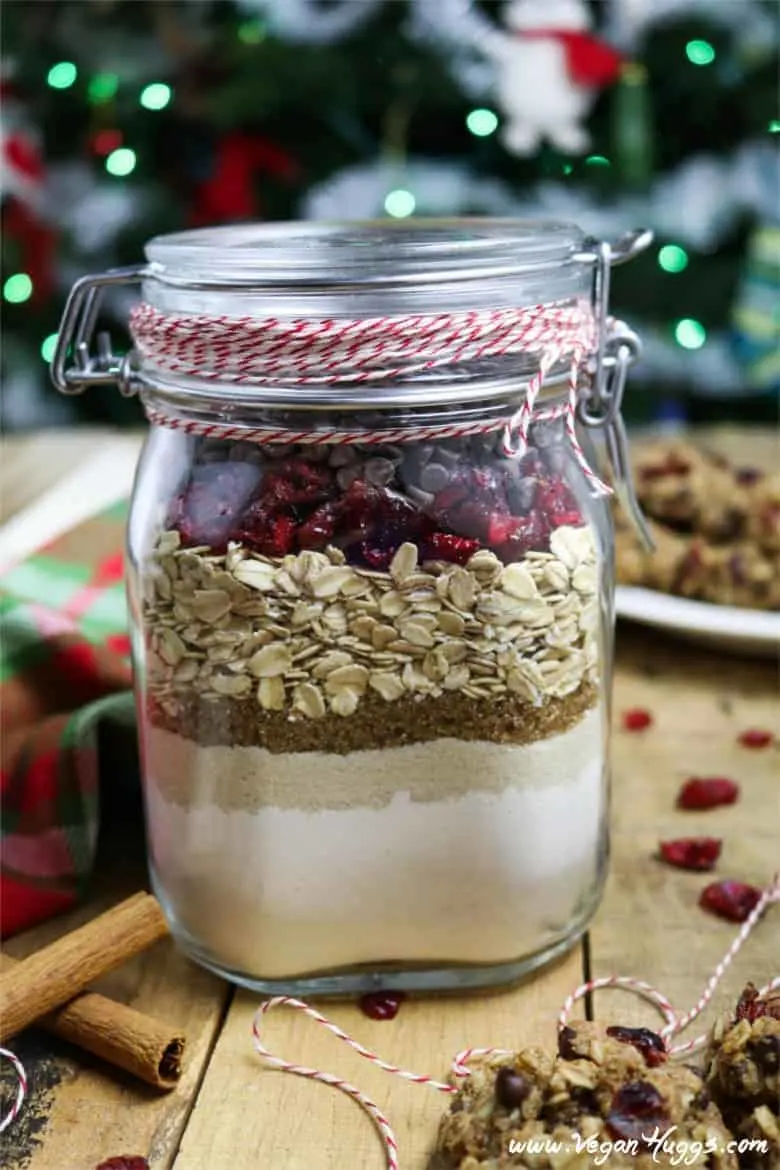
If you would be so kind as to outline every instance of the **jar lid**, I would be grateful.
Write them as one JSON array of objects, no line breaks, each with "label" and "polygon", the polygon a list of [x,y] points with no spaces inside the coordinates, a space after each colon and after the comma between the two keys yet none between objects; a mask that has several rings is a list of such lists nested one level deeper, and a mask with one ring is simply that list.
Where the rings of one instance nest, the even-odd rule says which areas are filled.
[{"label": "jar lid", "polygon": [[511,219],[419,219],[401,221],[383,220],[324,223],[302,222],[234,225],[169,234],[153,238],[144,249],[157,279],[166,284],[211,289],[221,286],[289,289],[304,288],[335,291],[339,286],[385,288],[478,281],[552,271],[575,260],[584,243],[584,235],[576,225],[549,221],[527,221]]}]

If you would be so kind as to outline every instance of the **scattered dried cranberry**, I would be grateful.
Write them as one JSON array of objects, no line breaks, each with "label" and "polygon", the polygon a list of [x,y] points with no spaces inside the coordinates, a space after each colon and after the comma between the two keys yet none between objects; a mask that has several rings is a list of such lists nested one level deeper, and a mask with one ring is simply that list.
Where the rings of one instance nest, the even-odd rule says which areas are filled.
[{"label": "scattered dried cranberry", "polygon": [[706,886],[700,895],[699,904],[702,908],[720,917],[733,922],[744,922],[758,903],[762,895],[762,890],[748,884],[732,880],[726,880]]},{"label": "scattered dried cranberry", "polygon": [[480,549],[480,542],[442,532],[434,532],[426,540],[423,559],[440,560],[465,565],[472,555]]},{"label": "scattered dried cranberry", "polygon": [[366,994],[360,998],[359,1005],[362,1012],[371,1019],[385,1021],[394,1019],[406,997],[405,992],[377,992]]},{"label": "scattered dried cranberry", "polygon": [[692,778],[685,782],[678,793],[677,808],[688,810],[705,810],[735,803],[739,795],[739,787],[733,780],[723,777],[711,777],[707,778]]},{"label": "scattered dried cranberry", "polygon": [[622,716],[622,726],[625,731],[634,732],[641,731],[651,726],[653,722],[653,718],[650,712],[644,709],[638,708],[634,708],[624,712]]},{"label": "scattered dried cranberry", "polygon": [[742,733],[738,737],[738,741],[742,746],[753,749],[762,749],[772,744],[774,737],[772,733],[766,730],[754,729],[749,729]]},{"label": "scattered dried cranberry", "polygon": [[650,1067],[655,1067],[667,1061],[667,1051],[662,1038],[646,1027],[636,1027],[610,1026],[606,1029],[607,1035],[623,1043],[629,1044],[635,1048],[644,1056],[646,1064]]},{"label": "scattered dried cranberry", "polygon": [[334,503],[325,503],[315,509],[298,531],[298,542],[302,550],[317,550],[325,547],[334,536],[338,512]]},{"label": "scattered dried cranberry", "polygon": [[625,1085],[617,1091],[611,1103],[606,1122],[607,1127],[616,1138],[637,1141],[648,1141],[657,1136],[657,1131],[664,1129],[668,1123],[668,1116],[663,1098],[654,1085],[645,1081],[637,1081]]},{"label": "scattered dried cranberry", "polygon": [[713,869],[721,854],[722,840],[706,837],[684,838],[659,842],[660,857],[669,864],[678,868],[696,871],[707,871]]},{"label": "scattered dried cranberry", "polygon": [[139,1156],[120,1155],[109,1159],[99,1164],[94,1170],[149,1170],[149,1164],[146,1158]]},{"label": "scattered dried cranberry", "polygon": [[496,547],[495,552],[504,563],[512,563],[522,558],[528,550],[543,551],[548,547],[550,529],[545,517],[538,509],[529,513],[527,517],[513,519],[513,530],[507,540],[501,545]]},{"label": "scattered dried cranberry", "polygon": [[391,561],[395,551],[394,545],[389,547],[374,545],[369,542],[362,542],[359,546],[359,555],[371,568],[377,571],[386,571],[389,567]]},{"label": "scattered dried cranberry", "polygon": [[495,1085],[495,1096],[499,1104],[510,1110],[520,1107],[531,1091],[532,1085],[528,1078],[512,1069],[507,1067],[501,1067],[497,1073]]},{"label": "scattered dried cranberry", "polygon": [[582,517],[577,507],[576,501],[571,491],[562,480],[549,480],[540,484],[535,497],[535,507],[545,515],[551,527],[556,528],[564,526],[578,526],[582,524]]},{"label": "scattered dried cranberry", "polygon": [[495,513],[489,516],[487,532],[487,540],[491,546],[504,544],[510,537],[513,533],[517,522],[515,518],[507,514]]}]

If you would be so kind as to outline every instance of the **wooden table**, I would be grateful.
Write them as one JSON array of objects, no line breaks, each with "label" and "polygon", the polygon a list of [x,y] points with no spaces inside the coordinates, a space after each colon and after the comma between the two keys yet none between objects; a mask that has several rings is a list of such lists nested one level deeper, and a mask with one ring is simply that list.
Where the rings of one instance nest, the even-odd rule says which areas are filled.
[{"label": "wooden table", "polygon": [[[780,866],[780,753],[774,748],[754,752],[738,745],[736,735],[747,727],[778,727],[777,675],[773,663],[725,658],[633,627],[618,629],[613,750],[613,847],[611,872],[603,901],[584,942],[557,964],[513,990],[463,997],[419,998],[406,1003],[394,1023],[371,1022],[347,1002],[324,1006],[334,1020],[387,1060],[422,1073],[443,1076],[454,1053],[468,1045],[554,1044],[555,1019],[566,995],[584,979],[614,973],[635,975],[656,984],[681,1010],[692,1005],[734,935],[734,928],[697,908],[697,895],[710,877],[665,868],[653,856],[659,838],[704,833],[725,838],[720,874],[763,885]],[[368,1117],[341,1092],[265,1068],[253,1052],[249,1028],[258,998],[224,985],[184,960],[166,941],[100,983],[106,993],[186,1027],[190,1047],[184,1077],[174,1092],[160,1096],[49,1040],[36,1041],[38,1083],[33,1085],[28,1121],[6,1132],[5,1165],[11,1170],[90,1170],[102,1160],[121,1153],[147,1155],[153,1170],[372,1170],[384,1167],[382,1150]],[[372,1095],[396,1127],[403,1170],[423,1170],[446,1099],[429,1088],[405,1083],[374,1068],[298,1013],[278,1009],[268,1016],[265,1037],[275,1053],[342,1075]],[[19,957],[126,895],[144,881],[139,841],[124,841],[107,850],[99,872],[101,895],[75,913],[11,941],[7,951]],[[780,968],[780,907],[771,909],[734,964],[703,1023],[732,1001],[746,981],[767,982]],[[730,775],[743,785],[738,804],[704,814],[682,814],[674,808],[676,790],[687,776]],[[593,1018],[658,1025],[653,1009],[623,992],[602,992],[593,997]],[[635,705],[653,712],[654,726],[638,735],[620,730],[620,712]]]}]

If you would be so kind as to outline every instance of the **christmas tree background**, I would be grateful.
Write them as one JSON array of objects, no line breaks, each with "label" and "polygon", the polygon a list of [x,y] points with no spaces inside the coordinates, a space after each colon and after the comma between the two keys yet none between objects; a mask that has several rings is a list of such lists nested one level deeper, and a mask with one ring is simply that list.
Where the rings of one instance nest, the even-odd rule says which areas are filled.
[{"label": "christmas tree background", "polygon": [[[780,381],[780,187],[778,183],[778,6],[775,0],[587,0],[592,34],[621,55],[615,81],[599,88],[586,122],[591,145],[572,154],[546,141],[524,156],[509,148],[495,62],[485,45],[505,30],[506,5],[475,0],[92,0],[10,0],[3,8],[3,416],[6,429],[89,421],[136,425],[143,419],[138,403],[107,391],[64,400],[49,385],[47,367],[67,290],[78,276],[140,261],[145,240],[158,233],[215,223],[267,219],[479,214],[572,220],[603,239],[640,225],[655,230],[653,249],[614,275],[613,310],[643,335],[646,352],[634,375],[627,413],[635,420],[775,419]],[[100,326],[110,329],[118,350],[128,344],[124,324],[132,295],[119,289],[106,300]]]}]

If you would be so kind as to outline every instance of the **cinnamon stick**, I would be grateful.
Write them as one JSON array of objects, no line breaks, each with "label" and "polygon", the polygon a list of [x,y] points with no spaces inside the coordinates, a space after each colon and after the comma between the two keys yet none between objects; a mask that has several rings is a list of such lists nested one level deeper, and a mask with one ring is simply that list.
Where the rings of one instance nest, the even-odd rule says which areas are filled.
[{"label": "cinnamon stick", "polygon": [[[82,992],[62,1007],[35,1021],[37,1026],[160,1089],[172,1089],[181,1076],[181,1062],[185,1046],[185,1036],[146,1014],[96,993]],[[17,967],[20,962],[0,952],[0,971]]]},{"label": "cinnamon stick", "polygon": [[147,893],[139,893],[122,903],[31,955],[0,974],[0,1044],[38,1018],[69,1001],[95,979],[120,965],[168,933],[167,923],[155,898]]}]

